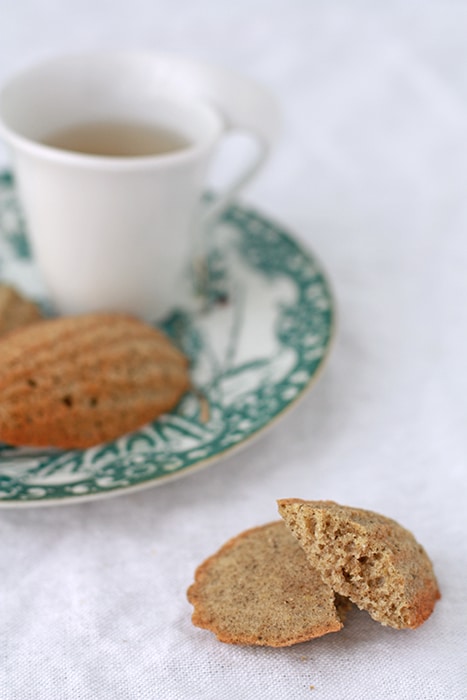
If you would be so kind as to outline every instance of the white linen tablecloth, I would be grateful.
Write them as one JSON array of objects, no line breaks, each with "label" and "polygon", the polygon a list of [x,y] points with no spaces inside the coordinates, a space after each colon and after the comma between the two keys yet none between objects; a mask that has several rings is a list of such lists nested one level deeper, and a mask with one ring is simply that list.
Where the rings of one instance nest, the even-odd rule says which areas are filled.
[{"label": "white linen tablecloth", "polygon": [[[139,493],[77,506],[0,511],[0,700],[212,700],[262,698],[461,700],[467,693],[467,4],[448,0],[380,3],[354,0],[237,0],[231,3],[208,0],[116,0],[112,2],[5,0],[1,1],[0,80],[40,57],[72,49],[120,46],[178,51],[242,70],[269,85],[283,105],[286,127],[274,158],[246,196],[248,202],[286,225],[320,257],[335,288],[339,320],[336,342],[325,372],[305,400],[255,443],[242,452],[180,480]],[[276,518],[276,497],[327,498],[380,511],[411,529],[433,559],[443,596],[431,618],[417,631],[397,631],[377,625],[365,612],[352,612],[342,632],[284,650],[221,645],[211,633],[193,627],[185,594],[196,566],[235,533]]]}]

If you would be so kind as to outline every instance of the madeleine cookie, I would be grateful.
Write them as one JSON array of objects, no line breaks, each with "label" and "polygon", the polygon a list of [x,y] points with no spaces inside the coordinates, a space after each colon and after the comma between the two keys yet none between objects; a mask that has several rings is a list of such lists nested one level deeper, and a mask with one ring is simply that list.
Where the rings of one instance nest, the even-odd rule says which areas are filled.
[{"label": "madeleine cookie", "polygon": [[40,320],[43,316],[37,304],[23,297],[15,288],[8,285],[0,283],[0,336],[10,331],[36,321]]},{"label": "madeleine cookie", "polygon": [[0,441],[13,445],[32,446],[53,446],[67,448],[84,448],[114,439],[138,428],[173,408],[190,386],[187,359],[161,332],[129,316],[117,314],[90,314],[43,321],[17,330],[0,339]]},{"label": "madeleine cookie", "polygon": [[333,591],[310,565],[302,549],[281,520],[246,531],[227,542],[220,550],[197,568],[195,581],[188,590],[187,595],[194,608],[192,620],[195,625],[213,631],[220,641],[236,644],[257,645],[278,647],[291,645],[340,630],[342,626],[341,616],[345,607],[337,609]]},{"label": "madeleine cookie", "polygon": [[429,617],[440,594],[431,563],[426,553],[410,532],[391,519],[370,511],[338,505],[330,501],[304,501],[300,499],[284,499],[278,501],[279,512],[288,527],[306,553],[310,564],[317,569],[326,583],[336,592],[348,598],[360,608],[368,611],[373,618],[383,624],[396,628],[416,628]]}]

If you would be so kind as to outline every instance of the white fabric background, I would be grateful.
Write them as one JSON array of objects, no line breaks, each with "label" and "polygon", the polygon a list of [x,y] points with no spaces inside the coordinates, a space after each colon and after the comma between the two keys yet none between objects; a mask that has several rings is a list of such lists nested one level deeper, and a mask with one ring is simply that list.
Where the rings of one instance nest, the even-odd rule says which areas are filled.
[{"label": "white fabric background", "polygon": [[[457,700],[467,697],[467,46],[467,4],[446,0],[362,2],[355,0],[238,0],[234,3],[211,0],[41,0],[0,0],[0,80],[37,58],[66,50],[100,46],[141,47],[179,51],[240,69],[270,85],[284,106],[285,132],[273,161],[245,198],[289,227],[321,257],[335,288],[339,312],[337,340],[325,374],[303,402],[257,442],[240,454],[166,486],[119,498],[77,506],[0,512],[0,700],[212,700],[262,698]],[[197,564],[238,531],[276,518],[275,498],[291,496],[332,499],[384,512],[414,531],[433,559],[443,596],[430,620],[415,632],[385,629],[361,612],[352,613],[343,632],[288,649],[238,648],[218,643],[212,634],[192,627],[185,593]]]}]

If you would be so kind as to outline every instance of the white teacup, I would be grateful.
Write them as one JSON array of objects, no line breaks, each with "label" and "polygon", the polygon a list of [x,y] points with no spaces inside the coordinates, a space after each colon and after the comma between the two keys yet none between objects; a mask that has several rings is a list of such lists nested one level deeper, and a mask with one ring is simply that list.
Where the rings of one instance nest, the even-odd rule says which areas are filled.
[{"label": "white teacup", "polygon": [[[117,52],[62,56],[33,67],[10,80],[0,94],[0,133],[10,148],[20,197],[25,213],[33,251],[52,301],[61,313],[79,313],[100,310],[122,310],[150,319],[161,318],[186,293],[188,264],[194,253],[201,224],[220,213],[243,185],[250,180],[263,163],[275,139],[279,123],[276,104],[268,92],[250,80],[227,71],[174,56],[148,52]],[[234,128],[250,132],[260,144],[254,162],[250,162],[232,185],[201,212],[201,198],[211,160],[223,134]],[[171,130],[181,141],[174,146],[164,134],[163,146],[170,150],[161,154],[154,145],[131,146],[124,156],[119,149],[125,140],[119,131],[109,155],[75,152],[68,131],[84,127],[93,131],[111,123],[133,131],[139,126]],[[64,143],[55,144],[61,133]],[[84,142],[85,151],[95,149]]]}]

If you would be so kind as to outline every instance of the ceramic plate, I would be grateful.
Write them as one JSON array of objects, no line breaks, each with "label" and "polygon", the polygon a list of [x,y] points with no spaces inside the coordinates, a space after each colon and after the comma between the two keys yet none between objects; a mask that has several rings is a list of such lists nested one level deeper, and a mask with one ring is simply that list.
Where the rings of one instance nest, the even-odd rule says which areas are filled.
[{"label": "ceramic plate", "polygon": [[[0,444],[0,506],[45,505],[82,501],[160,484],[222,457],[255,437],[298,400],[316,376],[329,349],[333,322],[333,304],[329,285],[317,260],[280,226],[254,211],[238,205],[230,208],[217,226],[208,258],[208,280],[206,302],[202,309],[176,308],[160,325],[190,357],[196,391],[185,396],[176,410],[139,430],[114,442],[90,449],[71,451],[20,449]],[[0,176],[0,280],[13,283],[47,307],[47,301],[31,256],[11,177],[7,173]]]}]

